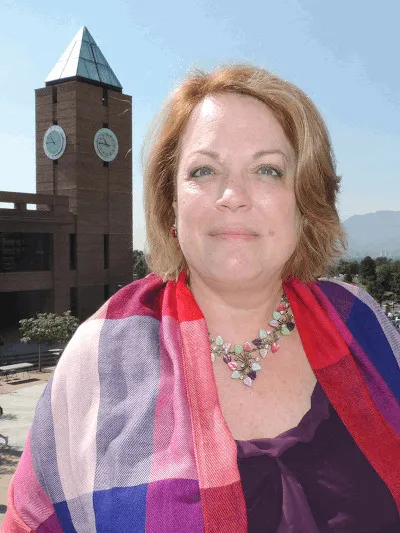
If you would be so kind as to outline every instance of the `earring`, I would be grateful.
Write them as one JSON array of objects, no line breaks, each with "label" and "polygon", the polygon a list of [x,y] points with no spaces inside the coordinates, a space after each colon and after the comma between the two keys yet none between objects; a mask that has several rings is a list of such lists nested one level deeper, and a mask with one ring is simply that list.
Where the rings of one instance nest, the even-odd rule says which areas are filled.
[{"label": "earring", "polygon": [[171,230],[170,230],[173,237],[173,238],[177,238],[178,234],[177,235],[176,221],[171,228]]}]

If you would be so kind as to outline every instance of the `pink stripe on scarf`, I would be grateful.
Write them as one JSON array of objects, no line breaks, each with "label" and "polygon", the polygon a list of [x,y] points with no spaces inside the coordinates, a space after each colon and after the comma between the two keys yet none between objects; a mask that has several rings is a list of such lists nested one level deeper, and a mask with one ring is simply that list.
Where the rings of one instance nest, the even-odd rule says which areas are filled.
[{"label": "pink stripe on scarf", "polygon": [[167,316],[163,320],[160,326],[160,380],[154,422],[154,452],[149,482],[176,478],[197,480],[196,463],[195,465],[193,442],[191,438],[191,428],[190,415],[187,402],[180,346],[180,336],[177,321]]},{"label": "pink stripe on scarf", "polygon": [[62,533],[62,529],[56,518],[53,506],[50,499],[41,486],[37,478],[34,468],[32,460],[30,444],[31,438],[31,432],[29,432],[25,449],[21,457],[18,468],[11,482],[8,490],[7,513],[4,519],[2,530],[5,533],[31,533],[36,531],[40,532],[40,525],[53,517],[52,524],[54,533]]}]

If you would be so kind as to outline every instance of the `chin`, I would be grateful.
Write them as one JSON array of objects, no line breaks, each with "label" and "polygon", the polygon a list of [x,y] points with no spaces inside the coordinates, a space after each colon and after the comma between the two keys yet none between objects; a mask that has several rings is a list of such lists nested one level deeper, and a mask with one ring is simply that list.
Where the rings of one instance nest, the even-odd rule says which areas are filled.
[{"label": "chin", "polygon": [[210,276],[219,281],[222,281],[231,283],[249,281],[261,273],[262,269],[256,267],[259,266],[257,261],[249,259],[245,260],[242,254],[242,256],[238,258],[226,258],[215,261],[209,261],[207,265],[207,269]]}]

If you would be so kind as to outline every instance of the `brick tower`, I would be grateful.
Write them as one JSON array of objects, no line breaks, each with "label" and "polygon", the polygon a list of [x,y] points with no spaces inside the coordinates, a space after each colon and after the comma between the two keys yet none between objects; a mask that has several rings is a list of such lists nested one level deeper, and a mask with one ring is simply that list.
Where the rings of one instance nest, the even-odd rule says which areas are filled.
[{"label": "brick tower", "polygon": [[[76,216],[76,231],[69,235],[69,264],[60,270],[69,280],[69,295],[60,296],[69,301],[63,307],[70,308],[82,319],[94,312],[119,286],[132,282],[132,116],[131,97],[122,93],[122,87],[87,28],[83,26],[46,79],[46,86],[36,90],[36,175],[37,193],[69,196],[69,210]],[[54,245],[54,261],[57,261],[57,246],[61,246],[57,241]],[[65,286],[65,279],[60,279],[58,284]]]}]

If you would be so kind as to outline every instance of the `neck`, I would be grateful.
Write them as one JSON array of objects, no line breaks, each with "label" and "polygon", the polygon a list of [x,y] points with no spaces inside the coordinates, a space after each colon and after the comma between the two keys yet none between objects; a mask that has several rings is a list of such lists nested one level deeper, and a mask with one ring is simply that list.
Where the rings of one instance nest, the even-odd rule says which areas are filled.
[{"label": "neck", "polygon": [[280,276],[251,282],[244,285],[239,283],[236,288],[230,284],[202,279],[197,273],[190,271],[190,288],[205,318],[210,335],[214,338],[218,335],[222,336],[225,341],[241,344],[258,336],[260,329],[268,330],[268,324],[272,317],[273,312],[279,304],[282,293],[282,284]]}]

